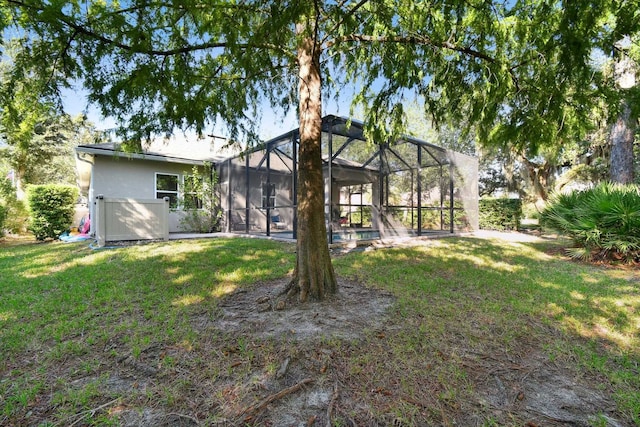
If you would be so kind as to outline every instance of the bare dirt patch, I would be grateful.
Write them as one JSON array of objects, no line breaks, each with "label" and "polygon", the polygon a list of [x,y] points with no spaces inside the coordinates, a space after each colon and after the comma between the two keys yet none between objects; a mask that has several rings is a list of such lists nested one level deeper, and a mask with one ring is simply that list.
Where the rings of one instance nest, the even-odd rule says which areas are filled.
[{"label": "bare dirt patch", "polygon": [[359,339],[368,331],[380,328],[385,323],[385,315],[395,300],[391,294],[364,287],[360,284],[343,280],[341,281],[339,294],[319,303],[301,304],[294,299],[286,300],[278,295],[287,283],[287,278],[275,282],[259,284],[250,291],[242,290],[230,295],[220,306],[223,315],[214,322],[215,327],[231,332],[250,332],[254,335],[263,338],[286,338],[298,341],[325,338],[339,338],[349,340]]},{"label": "bare dirt patch", "polygon": [[527,426],[562,426],[566,425],[577,426],[620,426],[624,424],[614,418],[615,406],[596,378],[588,378],[577,374],[565,364],[553,361],[536,349],[512,360],[503,355],[495,354],[488,354],[476,357],[466,363],[473,380],[477,404],[497,419],[514,418],[525,420]]}]

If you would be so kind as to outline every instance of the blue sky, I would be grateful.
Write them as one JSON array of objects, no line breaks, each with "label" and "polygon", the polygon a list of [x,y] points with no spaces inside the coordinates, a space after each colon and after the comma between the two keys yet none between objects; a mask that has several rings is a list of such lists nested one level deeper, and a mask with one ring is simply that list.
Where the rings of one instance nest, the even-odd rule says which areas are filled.
[{"label": "blue sky", "polygon": [[[98,107],[94,106],[87,106],[87,92],[81,89],[63,91],[63,101],[65,112],[73,116],[84,113],[87,115],[88,119],[96,125],[98,129],[105,130],[113,129],[116,125],[115,120],[111,117],[103,117],[100,112]],[[283,117],[281,113],[273,110],[270,106],[264,105],[262,112],[262,118],[260,130],[260,136],[263,140],[267,140],[287,132],[297,127],[298,123],[296,115],[296,107],[291,109],[288,114]],[[349,116],[349,100],[341,98],[337,101],[333,99],[324,99],[323,111],[323,115],[332,114],[344,116]],[[218,136],[226,136],[223,126],[218,126],[209,133]],[[363,119],[360,117],[354,117],[357,119]]]}]

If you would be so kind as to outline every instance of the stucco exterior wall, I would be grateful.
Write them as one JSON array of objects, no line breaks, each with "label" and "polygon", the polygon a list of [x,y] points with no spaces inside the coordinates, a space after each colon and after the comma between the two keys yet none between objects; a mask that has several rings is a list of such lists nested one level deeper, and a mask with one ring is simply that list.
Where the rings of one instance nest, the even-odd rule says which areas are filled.
[{"label": "stucco exterior wall", "polygon": [[[91,180],[91,189],[89,195],[89,206],[92,218],[95,218],[95,198],[99,195],[110,198],[155,199],[155,181],[156,173],[167,174],[179,174],[181,179],[182,175],[191,173],[192,165],[153,161],[148,161],[137,159],[130,159],[119,157],[95,156]],[[181,211],[171,210],[169,216],[169,232],[176,232],[185,231],[180,228]]]}]

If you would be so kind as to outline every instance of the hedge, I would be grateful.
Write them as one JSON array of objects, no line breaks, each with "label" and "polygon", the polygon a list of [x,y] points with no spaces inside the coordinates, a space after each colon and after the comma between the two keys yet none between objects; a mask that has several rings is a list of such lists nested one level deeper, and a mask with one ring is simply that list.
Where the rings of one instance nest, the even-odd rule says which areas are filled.
[{"label": "hedge", "polygon": [[485,198],[479,200],[479,225],[480,229],[495,230],[518,230],[520,227],[520,219],[522,215],[522,203],[520,199],[494,198]]},{"label": "hedge", "polygon": [[0,203],[0,237],[4,237],[5,226],[6,218],[7,220],[8,209]]},{"label": "hedge", "polygon": [[47,238],[57,239],[64,231],[68,230],[73,221],[74,210],[76,201],[78,197],[78,191],[76,187],[64,185],[34,185],[27,188],[27,197],[29,205],[30,215],[29,229],[35,236],[37,240],[44,240]]}]

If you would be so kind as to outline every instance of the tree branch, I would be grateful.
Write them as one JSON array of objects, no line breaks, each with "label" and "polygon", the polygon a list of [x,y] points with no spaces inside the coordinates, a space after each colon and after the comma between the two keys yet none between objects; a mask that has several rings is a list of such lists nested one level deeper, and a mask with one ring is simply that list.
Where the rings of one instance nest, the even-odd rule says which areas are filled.
[{"label": "tree branch", "polygon": [[[72,29],[76,35],[83,35],[91,39],[122,50],[149,56],[164,56],[166,57],[207,50],[230,47],[230,44],[226,42],[209,42],[185,46],[172,49],[147,49],[137,46],[117,41],[98,33],[83,25],[79,24],[63,13],[59,12],[57,15],[57,20],[64,25]],[[245,43],[243,44],[234,44],[234,46],[246,49],[262,49],[275,50],[286,56],[295,57],[292,53],[280,46],[269,43]],[[30,9],[42,12],[44,8],[26,4],[20,0],[6,0],[8,3],[20,8]]]},{"label": "tree branch", "polygon": [[469,47],[459,46],[447,41],[435,41],[428,37],[420,36],[374,36],[359,34],[352,34],[327,41],[327,48],[339,43],[350,42],[373,43],[394,43],[403,44],[424,45],[451,50],[465,54],[472,57],[484,60],[491,63],[496,63],[495,58]]},{"label": "tree branch", "polygon": [[[362,0],[357,4],[342,17],[339,22],[337,22],[331,30],[326,33],[327,35],[334,34],[340,26],[344,23],[345,19],[351,16],[365,4],[369,2],[369,0]],[[339,7],[343,6],[344,2],[342,2],[337,6]],[[326,39],[322,41],[323,44],[326,40]]]},{"label": "tree branch", "polygon": [[314,382],[314,380],[310,378],[307,378],[294,385],[269,396],[257,403],[246,408],[240,413],[240,417],[241,417],[246,421],[250,419],[254,415],[263,409],[268,405],[273,402],[285,396],[295,392],[302,388],[307,384]]}]

